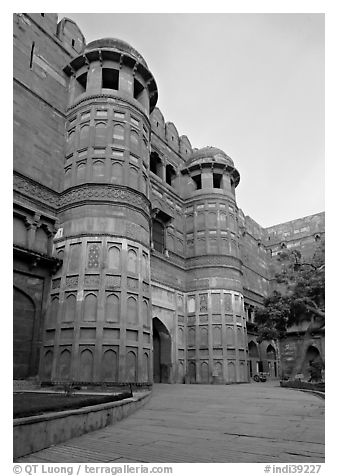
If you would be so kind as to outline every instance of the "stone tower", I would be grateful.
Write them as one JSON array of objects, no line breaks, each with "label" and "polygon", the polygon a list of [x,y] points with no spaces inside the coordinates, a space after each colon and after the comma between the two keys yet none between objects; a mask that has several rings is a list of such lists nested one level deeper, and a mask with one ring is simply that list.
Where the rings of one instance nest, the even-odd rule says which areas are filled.
[{"label": "stone tower", "polygon": [[242,280],[242,266],[239,247],[238,210],[235,194],[235,189],[239,182],[240,177],[231,158],[222,151],[213,147],[206,147],[199,150],[195,149],[190,156],[181,172],[185,180],[185,189],[187,284],[187,371],[190,382],[196,381],[202,383],[247,381],[247,345]]},{"label": "stone tower", "polygon": [[69,78],[69,102],[67,111],[64,174],[64,190],[60,197],[60,226],[55,245],[56,256],[63,259],[63,265],[53,280],[47,313],[40,373],[42,379],[57,381],[105,382],[152,382],[151,334],[149,158],[150,125],[149,116],[157,101],[157,87],[153,77],[141,55],[127,43],[112,37],[89,42],[82,54],[73,59],[64,69]]}]

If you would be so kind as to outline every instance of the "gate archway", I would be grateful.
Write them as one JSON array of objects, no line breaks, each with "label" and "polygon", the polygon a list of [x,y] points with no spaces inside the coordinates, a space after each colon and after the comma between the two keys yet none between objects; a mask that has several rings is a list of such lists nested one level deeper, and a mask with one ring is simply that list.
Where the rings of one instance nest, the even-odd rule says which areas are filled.
[{"label": "gate archway", "polygon": [[153,320],[153,378],[155,383],[170,383],[171,381],[172,358],[171,345],[171,338],[168,330],[164,324],[156,316]]},{"label": "gate archway", "polygon": [[320,375],[320,371],[324,366],[323,361],[319,351],[315,346],[311,345],[307,348],[307,349],[304,361],[303,362],[302,368],[302,372],[305,378],[308,379],[311,377],[311,368],[317,368]]},{"label": "gate archway", "polygon": [[249,376],[252,377],[258,372],[259,353],[257,345],[254,341],[250,341],[248,345],[249,355],[248,363],[249,367]]},{"label": "gate archway", "polygon": [[13,317],[13,352],[14,374],[14,379],[23,379],[32,375],[32,357],[34,333],[35,319],[36,309],[33,301],[22,291],[14,286]]}]

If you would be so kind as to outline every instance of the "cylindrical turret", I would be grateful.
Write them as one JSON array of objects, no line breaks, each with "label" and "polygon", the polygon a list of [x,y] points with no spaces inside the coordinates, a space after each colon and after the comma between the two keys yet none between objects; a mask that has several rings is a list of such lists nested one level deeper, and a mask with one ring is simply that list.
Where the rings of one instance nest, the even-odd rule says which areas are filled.
[{"label": "cylindrical turret", "polygon": [[187,308],[187,319],[188,329],[187,333],[188,373],[190,379],[201,383],[220,382],[247,381],[246,331],[244,309],[241,262],[239,248],[238,211],[235,196],[235,188],[238,184],[240,177],[231,158],[222,151],[212,146],[193,151],[182,172],[186,179],[186,230]]},{"label": "cylindrical turret", "polygon": [[64,191],[60,200],[60,236],[56,241],[56,254],[63,257],[63,266],[53,282],[46,322],[41,370],[41,379],[59,381],[105,382],[152,382],[151,343],[150,252],[149,151],[150,129],[149,114],[155,106],[157,98],[157,87],[154,79],[141,55],[128,44],[120,40],[108,38],[90,42],[82,54],[71,61],[64,71],[70,76],[69,103],[67,113],[65,171]]}]

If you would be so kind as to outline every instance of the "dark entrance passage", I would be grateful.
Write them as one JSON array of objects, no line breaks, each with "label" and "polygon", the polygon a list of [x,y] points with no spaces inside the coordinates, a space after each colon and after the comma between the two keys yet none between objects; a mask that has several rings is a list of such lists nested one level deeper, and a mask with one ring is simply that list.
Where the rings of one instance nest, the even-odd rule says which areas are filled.
[{"label": "dark entrance passage", "polygon": [[303,363],[302,368],[302,373],[306,379],[312,379],[316,375],[319,380],[321,376],[321,371],[324,367],[323,361],[321,357],[320,353],[318,349],[312,345],[310,345],[307,350]]},{"label": "dark entrance passage", "polygon": [[250,341],[248,345],[249,355],[249,375],[251,378],[256,374],[259,372],[259,367],[258,369],[259,361],[259,355],[258,348],[255,342],[251,341]]},{"label": "dark entrance passage", "polygon": [[171,370],[172,366],[171,351],[171,338],[168,330],[162,322],[158,318],[154,318],[153,321],[153,378],[155,383],[170,383],[171,379]]},{"label": "dark entrance passage", "polygon": [[23,379],[32,375],[32,353],[35,317],[35,307],[33,301],[25,294],[14,287],[14,295],[13,316],[14,320],[13,325],[13,347],[14,379]]}]

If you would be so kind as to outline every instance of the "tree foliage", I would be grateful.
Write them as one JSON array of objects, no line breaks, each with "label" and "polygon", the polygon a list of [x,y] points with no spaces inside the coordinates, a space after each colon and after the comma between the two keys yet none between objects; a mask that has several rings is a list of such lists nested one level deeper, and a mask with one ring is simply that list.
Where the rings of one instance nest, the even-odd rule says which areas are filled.
[{"label": "tree foliage", "polygon": [[279,269],[275,276],[276,288],[264,301],[262,308],[256,308],[255,317],[255,322],[258,328],[258,336],[260,340],[267,340],[281,338],[285,336],[288,328],[308,321],[307,332],[312,332],[324,327],[325,323],[325,243],[321,242],[317,247],[311,259],[304,259],[298,250],[288,251],[280,253],[278,260]]}]

